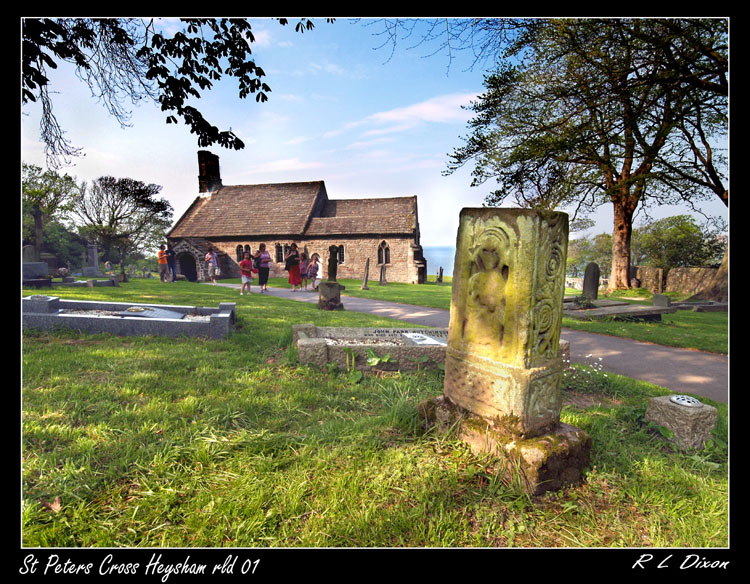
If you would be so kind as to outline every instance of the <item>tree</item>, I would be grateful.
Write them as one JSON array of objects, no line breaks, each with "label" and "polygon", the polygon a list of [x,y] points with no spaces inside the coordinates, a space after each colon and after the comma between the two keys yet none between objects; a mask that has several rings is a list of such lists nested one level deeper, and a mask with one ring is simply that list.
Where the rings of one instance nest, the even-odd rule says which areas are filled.
[{"label": "tree", "polygon": [[602,273],[606,273],[611,268],[611,244],[612,238],[610,234],[605,233],[601,233],[593,236],[585,236],[570,240],[568,246],[568,271],[572,276],[577,276],[585,271],[585,268],[589,263],[594,262],[599,266]]},{"label": "tree", "polygon": [[[696,176],[697,166],[680,165],[686,133],[679,128],[696,128],[699,120],[706,121],[708,108],[712,111],[711,124],[700,126],[715,135],[726,129],[720,122],[726,103],[718,94],[707,109],[704,98],[711,81],[724,78],[706,53],[706,47],[719,54],[726,51],[725,21],[716,21],[699,30],[703,44],[697,46],[692,37],[676,33],[672,21],[628,19],[542,20],[525,25],[524,33],[510,43],[504,59],[485,79],[486,92],[469,107],[476,115],[469,125],[473,131],[463,147],[453,151],[448,174],[472,160],[475,164],[473,186],[494,178],[499,187],[486,199],[489,204],[498,204],[510,197],[523,207],[572,207],[585,212],[610,202],[614,211],[610,288],[629,287],[630,245],[635,210],[651,201],[662,203],[708,196]],[[675,193],[676,167],[681,166],[680,180],[691,182],[692,188]],[[680,70],[673,69],[675,53],[691,64]],[[671,46],[661,40],[668,34]]]},{"label": "tree", "polygon": [[147,251],[165,240],[166,234],[171,225],[173,209],[167,200],[154,198],[161,190],[161,186],[141,182],[133,179],[105,176],[97,179],[90,185],[84,183],[74,201],[73,213],[79,225],[79,231],[84,235],[97,241],[107,259],[113,259],[113,253],[117,253],[123,275],[125,261],[129,254]]},{"label": "tree", "polygon": [[[244,98],[253,93],[258,101],[266,101],[271,88],[263,81],[265,73],[251,57],[251,44],[254,40],[250,23],[245,19],[182,18],[186,29],[169,36],[158,30],[153,20],[145,21],[135,18],[24,18],[22,22],[22,100],[24,104],[39,101],[42,107],[41,134],[50,168],[57,168],[82,152],[68,142],[53,113],[48,69],[55,69],[59,61],[71,63],[76,67],[76,75],[92,90],[92,95],[103,102],[109,112],[122,125],[128,125],[129,113],[123,105],[127,99],[134,104],[144,100],[155,101],[166,114],[166,123],[176,123],[180,117],[198,137],[198,146],[205,147],[215,144],[228,148],[241,149],[245,144],[230,130],[222,131],[208,122],[200,111],[189,103],[190,98],[200,98],[202,91],[209,90],[224,74],[237,79],[239,97]],[[296,31],[311,30],[314,26],[310,19],[302,18],[296,25]],[[287,19],[279,18],[280,25],[288,24]]]},{"label": "tree", "polygon": [[714,265],[720,262],[724,251],[724,244],[715,231],[702,229],[691,215],[679,215],[654,221],[636,230],[639,250],[644,265],[661,268],[665,274],[673,267],[700,267]]},{"label": "tree", "polygon": [[39,260],[44,239],[44,231],[45,223],[70,208],[70,204],[78,188],[73,178],[66,174],[62,176],[53,171],[43,171],[40,167],[22,162],[22,197],[23,213],[30,216],[33,221],[33,238],[36,260]]}]

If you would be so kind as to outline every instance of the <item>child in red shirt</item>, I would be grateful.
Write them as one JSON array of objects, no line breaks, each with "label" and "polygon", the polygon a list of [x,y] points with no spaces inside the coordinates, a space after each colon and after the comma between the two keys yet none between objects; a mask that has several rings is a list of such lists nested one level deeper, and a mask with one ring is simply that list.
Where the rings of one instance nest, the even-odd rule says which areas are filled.
[{"label": "child in red shirt", "polygon": [[241,270],[241,279],[242,283],[240,295],[243,295],[246,285],[248,295],[251,294],[252,274],[252,270],[253,264],[250,258],[249,252],[245,252],[242,260],[239,265]]}]

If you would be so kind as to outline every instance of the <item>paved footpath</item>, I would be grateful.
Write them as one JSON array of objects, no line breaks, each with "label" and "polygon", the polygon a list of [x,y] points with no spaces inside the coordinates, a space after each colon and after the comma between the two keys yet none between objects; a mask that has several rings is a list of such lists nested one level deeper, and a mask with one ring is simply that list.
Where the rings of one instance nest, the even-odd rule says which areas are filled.
[{"label": "paved footpath", "polygon": [[[719,402],[728,403],[728,356],[689,349],[675,348],[618,337],[584,332],[563,328],[561,337],[571,343],[571,361],[592,366],[599,370],[607,371],[656,384],[668,388],[677,393],[688,393],[707,397]],[[346,296],[341,296],[345,310],[364,312],[426,326],[447,328],[449,324],[449,311],[445,310]],[[318,297],[317,293],[278,288],[268,288],[269,295],[317,304]],[[239,289],[240,284],[216,284]],[[252,293],[257,294],[259,289],[255,286]]]}]

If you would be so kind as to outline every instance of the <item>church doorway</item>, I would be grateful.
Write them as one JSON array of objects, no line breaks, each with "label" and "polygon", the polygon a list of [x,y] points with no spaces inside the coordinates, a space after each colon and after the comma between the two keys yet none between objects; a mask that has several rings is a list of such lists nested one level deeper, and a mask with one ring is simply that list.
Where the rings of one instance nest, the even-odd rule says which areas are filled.
[{"label": "church doorway", "polygon": [[177,256],[178,272],[186,277],[187,280],[193,282],[197,281],[198,277],[196,265],[196,261],[193,255],[185,252],[180,254]]}]

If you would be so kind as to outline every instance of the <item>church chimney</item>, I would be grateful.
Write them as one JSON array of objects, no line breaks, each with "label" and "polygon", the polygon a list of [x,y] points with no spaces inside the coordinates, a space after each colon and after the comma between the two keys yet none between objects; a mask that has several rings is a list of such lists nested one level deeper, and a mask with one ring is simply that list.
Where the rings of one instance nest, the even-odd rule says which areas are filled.
[{"label": "church chimney", "polygon": [[219,157],[209,151],[202,150],[198,151],[199,173],[199,193],[211,192],[222,186],[219,167]]}]

